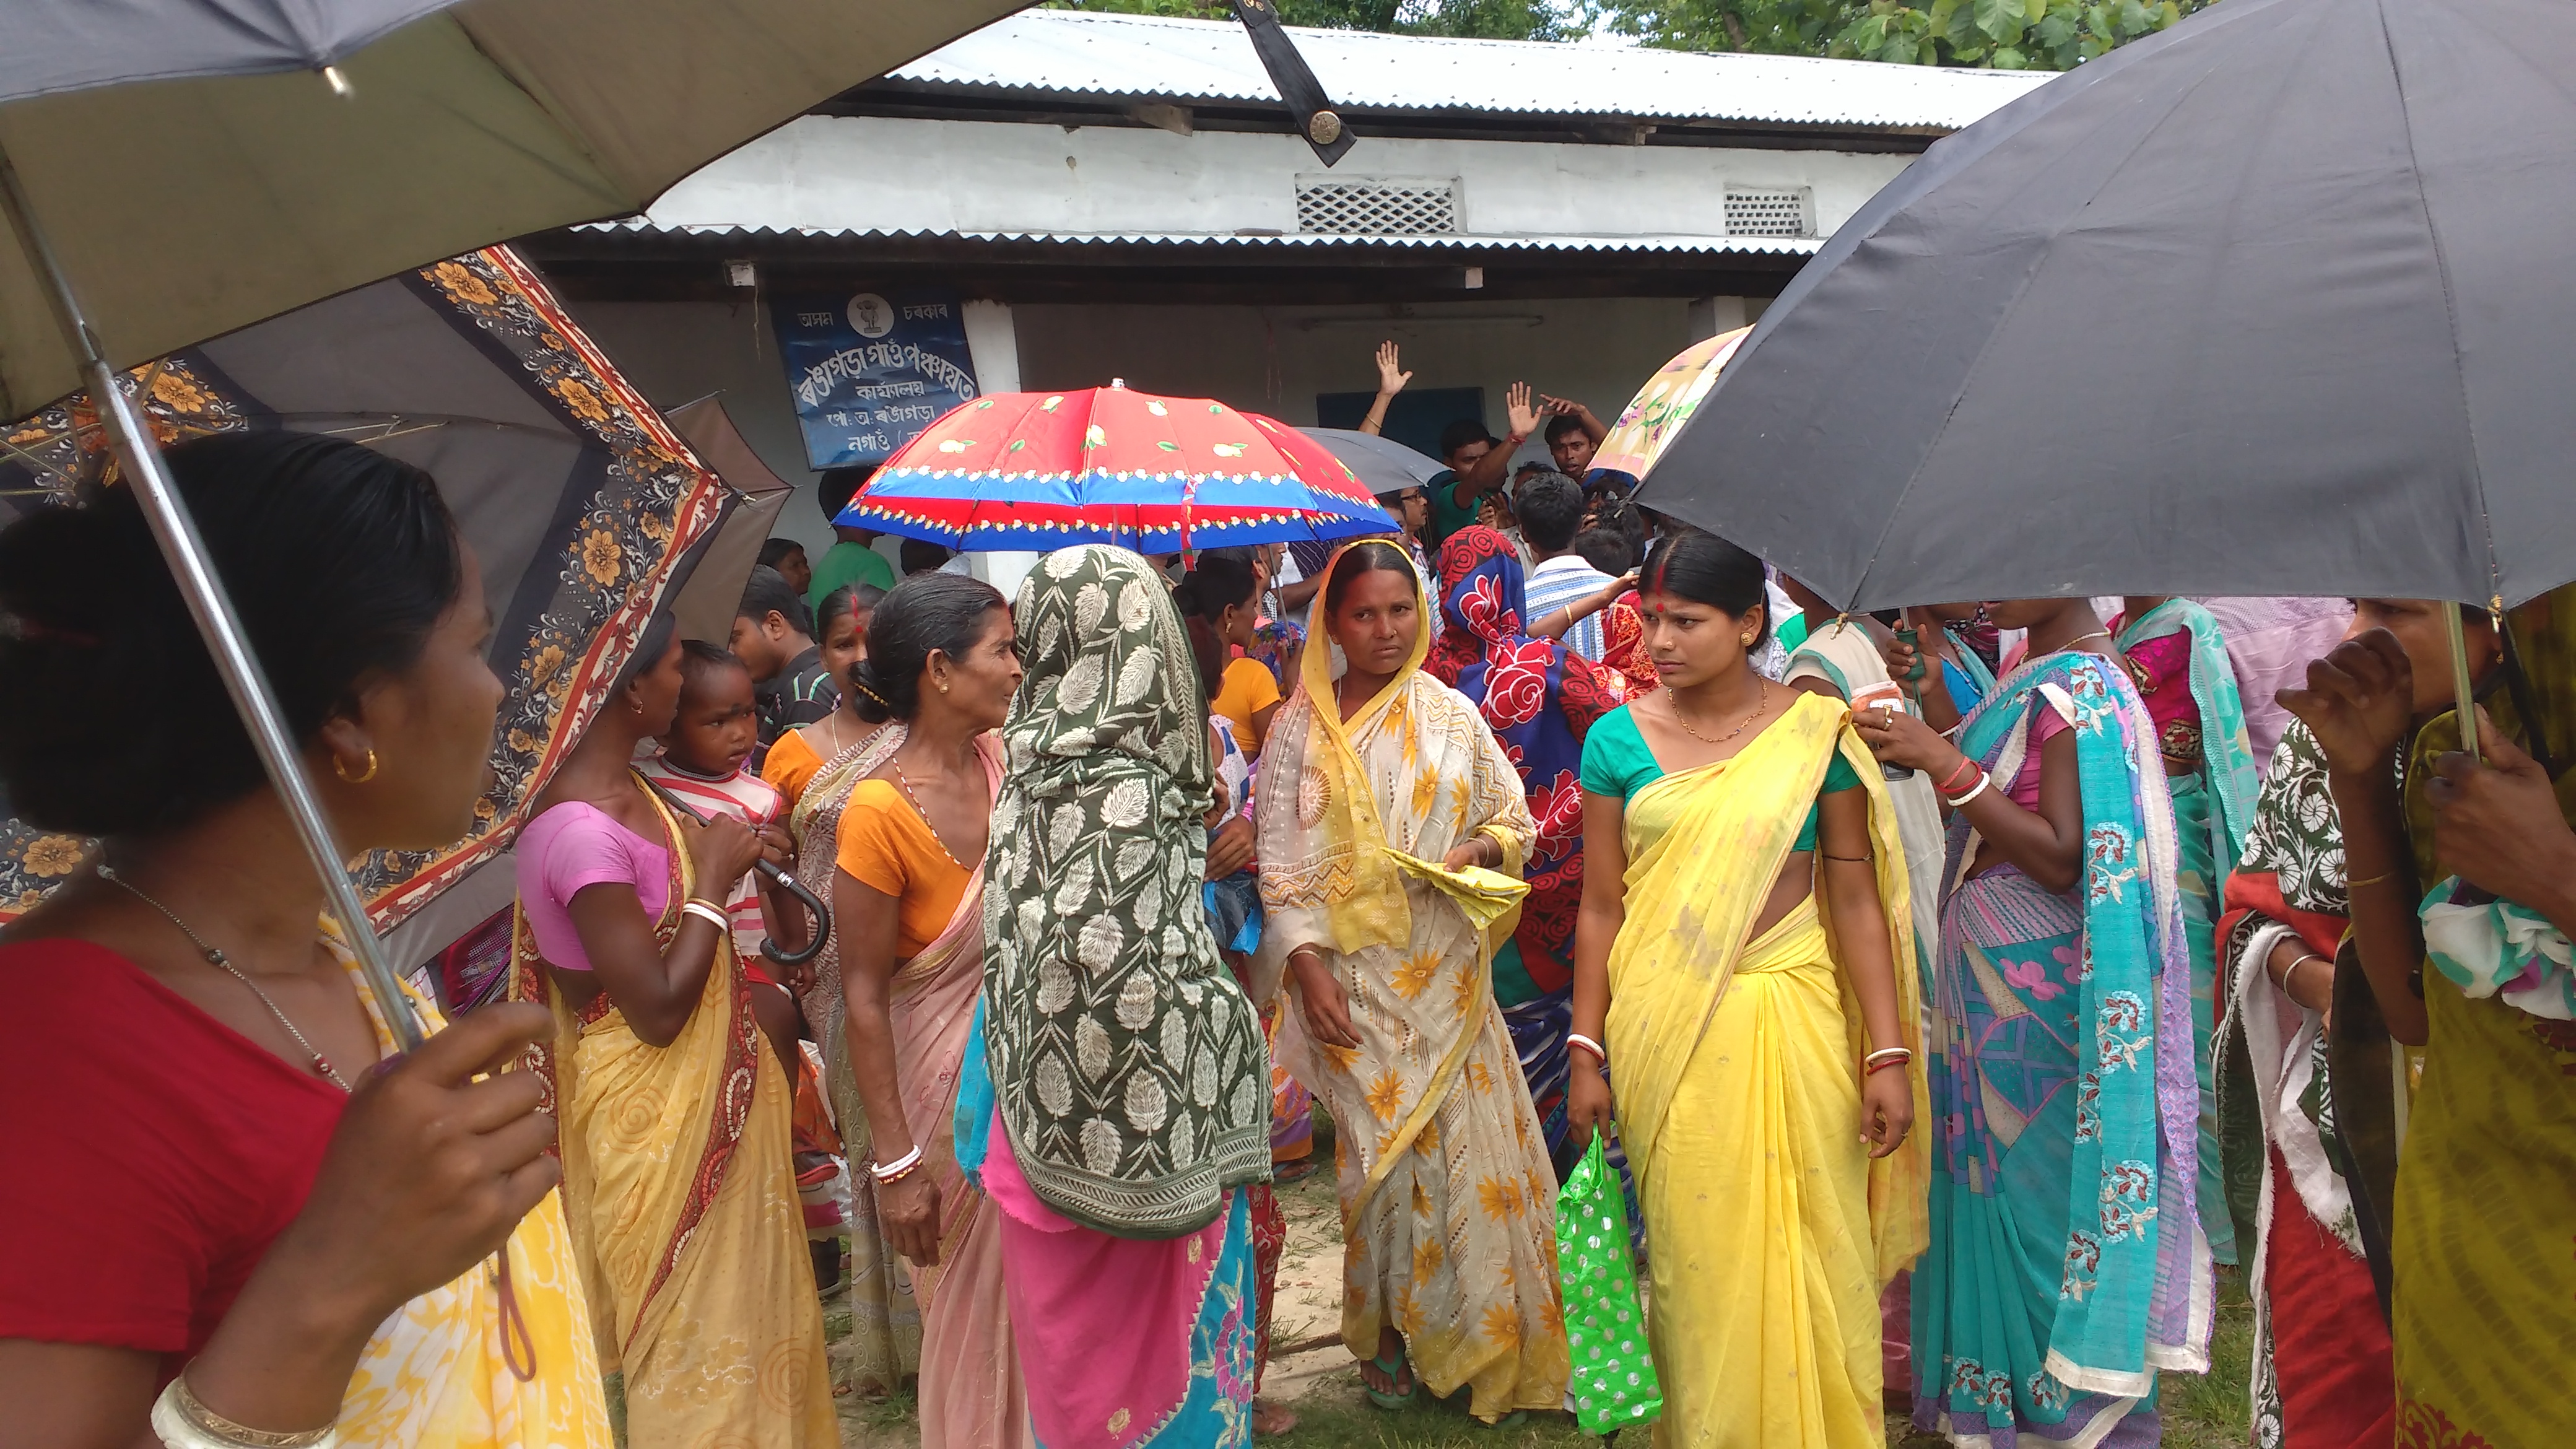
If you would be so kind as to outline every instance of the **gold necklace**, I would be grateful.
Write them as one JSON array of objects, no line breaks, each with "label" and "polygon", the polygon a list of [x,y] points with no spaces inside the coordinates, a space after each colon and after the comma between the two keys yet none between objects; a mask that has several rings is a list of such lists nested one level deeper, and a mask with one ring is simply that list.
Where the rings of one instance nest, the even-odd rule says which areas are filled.
[{"label": "gold necklace", "polygon": [[311,1069],[348,1093],[351,1085],[261,987],[228,959],[223,951],[210,945],[171,909],[124,878],[102,861],[92,867],[97,877],[123,889],[167,918],[191,942],[205,962],[227,973],[252,992],[310,1060]]},{"label": "gold necklace", "polygon": [[1757,676],[1757,704],[1734,729],[1715,740],[1703,735],[1693,727],[1679,705],[1677,695],[1670,686],[1666,686],[1668,704],[1677,721],[1692,738],[1712,747],[1721,746],[1739,736],[1763,711],[1767,704],[1767,680]]},{"label": "gold necklace", "polygon": [[960,870],[972,869],[956,857],[932,822],[925,808],[913,790],[904,774],[898,758],[890,758],[888,763],[892,766],[899,787],[945,856]]}]

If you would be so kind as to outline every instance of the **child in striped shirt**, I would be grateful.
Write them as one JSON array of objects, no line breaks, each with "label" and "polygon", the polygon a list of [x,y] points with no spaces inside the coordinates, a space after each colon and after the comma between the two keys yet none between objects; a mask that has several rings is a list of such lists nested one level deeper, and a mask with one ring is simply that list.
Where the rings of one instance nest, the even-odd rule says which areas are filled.
[{"label": "child in striped shirt", "polygon": [[[783,839],[784,797],[745,767],[758,740],[752,677],[743,661],[724,647],[694,639],[682,643],[682,692],[670,732],[660,737],[660,752],[635,766],[647,779],[707,819],[729,814],[763,835]],[[802,1020],[794,1001],[758,948],[771,933],[770,920],[801,920],[800,908],[791,900],[770,901],[765,880],[754,871],[737,883],[727,906],[743,976],[750,982],[754,1010],[791,1080],[796,1076]]]}]

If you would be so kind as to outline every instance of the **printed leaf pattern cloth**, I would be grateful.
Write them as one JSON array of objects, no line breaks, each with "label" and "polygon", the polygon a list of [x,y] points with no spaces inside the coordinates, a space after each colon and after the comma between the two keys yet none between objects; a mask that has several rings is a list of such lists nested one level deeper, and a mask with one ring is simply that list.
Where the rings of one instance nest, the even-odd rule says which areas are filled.
[{"label": "printed leaf pattern cloth", "polygon": [[1170,1238],[1204,1227],[1219,1211],[1224,1189],[1269,1175],[1269,1097],[1263,1035],[1253,1007],[1222,962],[1205,920],[1202,892],[1212,773],[1205,713],[1186,635],[1166,587],[1139,555],[1091,544],[1054,553],[1029,575],[1014,612],[1028,672],[1005,729],[1006,779],[992,819],[985,943],[988,1061],[1021,1171],[1041,1201],[1070,1220],[1116,1237]]},{"label": "printed leaf pattern cloth", "polygon": [[[1313,1045],[1293,1007],[1282,1025],[1280,1054],[1340,1123],[1335,1162],[1346,1244],[1342,1341],[1356,1356],[1375,1356],[1382,1327],[1400,1332],[1417,1381],[1443,1397],[1470,1387],[1472,1414],[1489,1422],[1515,1410],[1559,1408],[1569,1371],[1557,1277],[1555,1176],[1490,979],[1491,945],[1449,894],[1388,863],[1394,851],[1432,862],[1479,834],[1501,844],[1504,874],[1517,872],[1535,833],[1518,775],[1473,704],[1419,669],[1420,645],[1413,661],[1346,723],[1315,704],[1334,696],[1321,649],[1306,651],[1304,688],[1277,716],[1255,790],[1266,926],[1261,960],[1269,975],[1299,946],[1316,946],[1346,994],[1356,1051]],[[1376,865],[1394,879],[1392,901],[1379,900]]]}]

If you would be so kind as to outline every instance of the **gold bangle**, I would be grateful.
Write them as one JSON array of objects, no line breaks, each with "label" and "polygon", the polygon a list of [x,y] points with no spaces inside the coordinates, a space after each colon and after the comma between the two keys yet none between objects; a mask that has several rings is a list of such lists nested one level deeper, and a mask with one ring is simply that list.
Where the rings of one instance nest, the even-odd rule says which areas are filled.
[{"label": "gold bangle", "polygon": [[2400,867],[2392,867],[2375,875],[2357,879],[2347,877],[2347,891],[2360,887],[2380,884],[2389,881],[2398,873]]}]

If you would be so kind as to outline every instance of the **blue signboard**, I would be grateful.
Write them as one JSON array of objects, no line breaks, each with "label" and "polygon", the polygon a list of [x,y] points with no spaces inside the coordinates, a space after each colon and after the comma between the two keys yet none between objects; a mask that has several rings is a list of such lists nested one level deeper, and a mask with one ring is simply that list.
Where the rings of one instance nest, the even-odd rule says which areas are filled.
[{"label": "blue signboard", "polygon": [[811,465],[817,469],[880,463],[950,409],[979,395],[957,294],[941,288],[913,288],[838,294],[802,294],[773,300],[773,320]]}]

